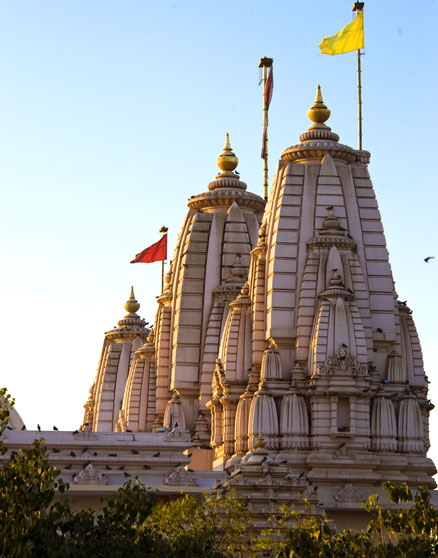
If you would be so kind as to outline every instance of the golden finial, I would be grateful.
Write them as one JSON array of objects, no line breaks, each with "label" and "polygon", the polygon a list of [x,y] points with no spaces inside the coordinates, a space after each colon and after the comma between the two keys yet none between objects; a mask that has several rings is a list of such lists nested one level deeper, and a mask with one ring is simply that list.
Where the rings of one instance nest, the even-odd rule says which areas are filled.
[{"label": "golden finial", "polygon": [[135,298],[133,286],[131,286],[131,293],[129,298],[125,304],[124,306],[125,310],[129,313],[135,313],[139,310],[140,306],[138,302]]},{"label": "golden finial", "polygon": [[259,432],[257,440],[255,444],[255,447],[258,448],[264,448],[266,444],[265,443],[264,438],[261,432],[260,434]]},{"label": "golden finial", "polygon": [[320,84],[317,88],[317,93],[315,101],[311,108],[307,112],[308,116],[314,123],[319,124],[323,124],[330,116],[331,111],[327,107],[324,103],[322,97]]},{"label": "golden finial", "polygon": [[229,141],[229,135],[227,131],[226,136],[226,140],[225,145],[222,152],[217,160],[218,167],[223,171],[223,174],[230,174],[237,167],[238,163],[238,159],[232,150]]}]

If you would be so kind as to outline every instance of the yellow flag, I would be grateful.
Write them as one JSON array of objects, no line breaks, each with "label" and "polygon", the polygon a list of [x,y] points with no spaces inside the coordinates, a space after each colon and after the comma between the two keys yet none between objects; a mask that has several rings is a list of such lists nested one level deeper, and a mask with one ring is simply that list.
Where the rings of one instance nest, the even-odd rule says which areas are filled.
[{"label": "yellow flag", "polygon": [[354,19],[353,21],[344,27],[335,35],[328,38],[324,38],[319,46],[321,53],[332,55],[340,54],[364,48],[364,35],[363,12],[362,10]]}]

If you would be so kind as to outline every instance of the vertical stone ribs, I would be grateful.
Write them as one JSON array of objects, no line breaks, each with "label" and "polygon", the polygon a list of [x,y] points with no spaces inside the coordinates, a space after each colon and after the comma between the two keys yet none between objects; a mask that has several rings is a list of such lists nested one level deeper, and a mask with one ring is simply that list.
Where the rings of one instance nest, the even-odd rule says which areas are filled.
[{"label": "vertical stone ribs", "polygon": [[200,351],[202,335],[202,320],[204,297],[204,276],[207,256],[209,233],[213,215],[207,213],[197,212],[193,218],[185,240],[181,262],[182,269],[180,271],[176,295],[177,300],[173,320],[172,347],[172,372],[170,386],[171,390],[176,389],[182,394],[186,393],[197,397],[199,390],[199,377]]}]

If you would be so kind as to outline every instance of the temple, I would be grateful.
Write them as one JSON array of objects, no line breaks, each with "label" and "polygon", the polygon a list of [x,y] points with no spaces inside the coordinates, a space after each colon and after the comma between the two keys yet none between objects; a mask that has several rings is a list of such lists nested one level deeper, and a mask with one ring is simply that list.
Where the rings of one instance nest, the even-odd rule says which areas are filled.
[{"label": "temple", "polygon": [[428,381],[424,371],[421,348],[410,308],[397,298],[380,215],[368,168],[370,153],[339,143],[339,136],[325,123],[330,115],[318,87],[316,99],[308,114],[312,124],[297,143],[282,152],[267,202],[249,191],[235,170],[238,162],[228,139],[217,163],[221,171],[205,190],[192,198],[178,237],[152,328],[138,316],[139,305],[132,291],[125,308],[128,313],[105,337],[96,378],[91,388],[81,431],[99,441],[99,435],[144,437],[150,449],[167,439],[177,452],[185,445],[192,486],[211,486],[212,478],[236,490],[259,518],[267,517],[276,505],[297,503],[303,494],[342,526],[351,525],[351,517],[362,513],[360,505],[386,481],[406,481],[412,486],[425,485],[434,489],[435,464],[426,456],[429,446],[429,413],[433,406],[428,398]]}]

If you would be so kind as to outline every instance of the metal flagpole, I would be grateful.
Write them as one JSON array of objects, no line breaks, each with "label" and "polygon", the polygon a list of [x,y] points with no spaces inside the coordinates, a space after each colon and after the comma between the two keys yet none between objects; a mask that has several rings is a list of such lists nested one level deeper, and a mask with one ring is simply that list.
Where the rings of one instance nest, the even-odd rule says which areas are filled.
[{"label": "metal flagpole", "polygon": [[[164,290],[164,266],[165,262],[166,261],[162,260],[161,277],[161,294],[163,294]],[[163,225],[159,230],[159,232],[161,232],[163,237],[168,232],[168,228]]]},{"label": "metal flagpole", "polygon": [[259,68],[263,68],[263,77],[262,81],[263,85],[263,126],[264,134],[263,132],[264,173],[264,198],[267,202],[268,194],[268,135],[267,131],[268,113],[268,100],[266,95],[267,73],[267,68],[271,67],[273,62],[272,58],[265,57],[260,59],[258,64]]},{"label": "metal flagpole", "polygon": [[[359,150],[362,150],[362,96],[361,73],[361,52],[359,48],[357,51],[357,63],[358,85],[358,117],[359,133],[358,131],[359,139]],[[356,12],[356,17],[363,10],[364,6],[364,2],[355,2],[351,10]]]}]

